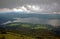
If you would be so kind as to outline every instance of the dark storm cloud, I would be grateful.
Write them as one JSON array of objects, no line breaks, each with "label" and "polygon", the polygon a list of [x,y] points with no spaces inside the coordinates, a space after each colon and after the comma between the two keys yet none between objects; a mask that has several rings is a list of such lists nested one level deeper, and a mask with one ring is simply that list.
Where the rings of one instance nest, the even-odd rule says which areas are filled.
[{"label": "dark storm cloud", "polygon": [[16,0],[0,0],[0,8],[9,8],[16,7]]},{"label": "dark storm cloud", "polygon": [[49,4],[56,3],[60,4],[60,0],[0,0],[0,8],[8,7],[9,8],[15,7],[26,4],[39,4],[37,5],[44,4]]},{"label": "dark storm cloud", "polygon": [[0,0],[0,8],[13,8],[21,6],[30,5],[39,5],[41,9],[45,10],[42,12],[55,12],[53,13],[58,12],[60,13],[60,0]]}]

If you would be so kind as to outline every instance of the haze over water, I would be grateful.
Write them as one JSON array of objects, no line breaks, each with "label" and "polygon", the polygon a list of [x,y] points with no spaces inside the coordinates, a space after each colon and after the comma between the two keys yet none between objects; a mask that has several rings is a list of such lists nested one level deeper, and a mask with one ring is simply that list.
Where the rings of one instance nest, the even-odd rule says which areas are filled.
[{"label": "haze over water", "polygon": [[60,26],[60,20],[58,19],[47,19],[35,18],[14,18],[17,19],[12,22],[24,22],[37,24],[47,24],[55,26]]}]

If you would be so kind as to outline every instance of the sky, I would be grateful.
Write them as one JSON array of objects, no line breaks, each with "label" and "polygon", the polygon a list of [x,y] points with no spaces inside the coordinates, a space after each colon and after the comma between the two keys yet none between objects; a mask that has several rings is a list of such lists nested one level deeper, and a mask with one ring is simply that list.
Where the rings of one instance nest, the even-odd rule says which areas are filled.
[{"label": "sky", "polygon": [[[13,12],[11,11],[18,12],[29,12],[27,13],[32,12],[38,12],[39,14],[43,13],[44,14],[48,13],[49,14],[60,14],[60,0],[0,0],[0,12]],[[58,22],[58,20],[56,21],[57,20],[52,21],[54,20],[50,21],[49,20],[49,24],[53,24],[53,22],[55,26],[55,24],[60,24],[60,23],[59,23],[60,21]]]},{"label": "sky", "polygon": [[23,11],[28,12],[43,12],[52,13],[56,14],[56,13],[60,14],[60,0],[0,0],[0,12],[4,12],[15,11],[20,11],[25,12]]}]

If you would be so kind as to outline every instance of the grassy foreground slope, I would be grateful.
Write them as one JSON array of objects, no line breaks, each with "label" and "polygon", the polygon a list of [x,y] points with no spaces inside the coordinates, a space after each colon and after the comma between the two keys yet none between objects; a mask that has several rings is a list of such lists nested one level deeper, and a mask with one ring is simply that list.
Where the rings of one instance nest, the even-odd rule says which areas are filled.
[{"label": "grassy foreground slope", "polygon": [[0,34],[0,39],[4,36],[5,39],[35,39],[33,37],[29,37],[24,35],[17,34],[15,33],[7,32],[7,34],[2,34],[4,35]]},{"label": "grassy foreground slope", "polygon": [[[2,38],[3,35],[5,37],[5,39],[55,39],[55,38],[57,39],[57,37],[55,37],[54,32],[52,31],[53,28],[51,25],[44,25],[44,24],[31,24],[31,23],[9,23],[9,24],[4,25],[4,27],[2,28],[2,25],[0,29],[2,28],[3,29],[2,31],[6,31],[7,33],[5,35],[0,34],[0,39]],[[58,39],[60,39],[59,36]],[[4,30],[3,28],[5,28]],[[7,29],[5,30],[5,29]]]}]

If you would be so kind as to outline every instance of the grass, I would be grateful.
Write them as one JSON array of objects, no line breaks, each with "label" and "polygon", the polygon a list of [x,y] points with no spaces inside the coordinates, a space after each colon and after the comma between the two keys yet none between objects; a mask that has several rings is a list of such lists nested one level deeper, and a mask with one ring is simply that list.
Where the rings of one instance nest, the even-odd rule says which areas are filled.
[{"label": "grass", "polygon": [[30,27],[32,25],[28,24],[21,24],[22,27]]},{"label": "grass", "polygon": [[2,38],[3,35],[5,38],[6,39],[34,39],[36,38],[26,36],[24,35],[17,34],[9,32],[6,33],[8,34],[2,34],[4,35],[0,34],[0,39]]},{"label": "grass", "polygon": [[36,26],[32,29],[47,29],[47,27],[40,25],[34,25]]},{"label": "grass", "polygon": [[18,26],[20,24],[10,24],[7,26]]}]

